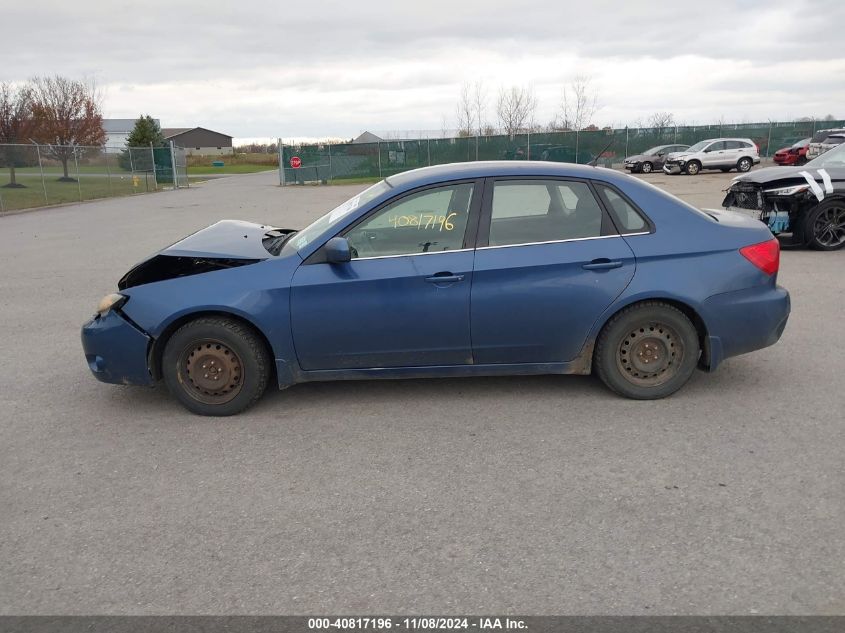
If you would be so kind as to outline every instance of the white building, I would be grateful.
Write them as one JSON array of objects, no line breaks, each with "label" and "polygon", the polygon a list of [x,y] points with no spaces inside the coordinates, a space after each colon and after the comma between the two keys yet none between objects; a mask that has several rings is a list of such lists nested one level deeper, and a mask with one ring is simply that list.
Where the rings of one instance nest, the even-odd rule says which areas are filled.
[{"label": "white building", "polygon": [[[103,119],[102,125],[107,137],[105,143],[106,147],[119,148],[124,149],[128,137],[134,127],[137,119]],[[154,119],[156,123],[160,126],[160,120]]]}]

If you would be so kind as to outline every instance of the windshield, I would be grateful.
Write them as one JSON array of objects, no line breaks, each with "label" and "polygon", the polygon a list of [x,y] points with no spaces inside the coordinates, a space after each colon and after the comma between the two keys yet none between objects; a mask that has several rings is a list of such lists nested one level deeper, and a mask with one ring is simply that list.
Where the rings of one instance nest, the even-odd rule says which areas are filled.
[{"label": "windshield", "polygon": [[794,143],[791,147],[794,149],[798,149],[803,147],[807,145],[811,140],[810,138],[806,138]]},{"label": "windshield", "polygon": [[712,141],[707,140],[701,141],[693,145],[686,150],[688,152],[698,152],[703,150]]},{"label": "windshield", "polygon": [[806,163],[804,167],[819,168],[845,168],[845,144],[841,144],[836,147],[822,154],[816,158]]},{"label": "windshield", "polygon": [[337,224],[347,215],[356,209],[379,196],[392,187],[386,181],[382,180],[336,207],[302,230],[298,232],[285,242],[282,252],[293,250],[298,250],[306,246],[315,238]]},{"label": "windshield", "polygon": [[642,153],[645,155],[655,155],[660,151],[664,149],[669,146],[657,146],[646,150],[646,151]]}]

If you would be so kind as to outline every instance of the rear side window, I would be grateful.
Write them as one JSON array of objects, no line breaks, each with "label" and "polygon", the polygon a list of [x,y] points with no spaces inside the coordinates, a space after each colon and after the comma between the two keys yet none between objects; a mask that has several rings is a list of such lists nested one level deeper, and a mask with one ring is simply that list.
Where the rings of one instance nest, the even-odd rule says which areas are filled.
[{"label": "rear side window", "polygon": [[489,246],[501,246],[597,237],[602,234],[602,211],[589,186],[580,182],[529,180],[531,181],[508,180],[494,182],[489,242]]},{"label": "rear side window", "polygon": [[647,231],[649,227],[646,221],[638,211],[615,191],[608,187],[597,184],[597,187],[606,200],[608,208],[616,224],[619,228],[621,233],[627,233]]}]

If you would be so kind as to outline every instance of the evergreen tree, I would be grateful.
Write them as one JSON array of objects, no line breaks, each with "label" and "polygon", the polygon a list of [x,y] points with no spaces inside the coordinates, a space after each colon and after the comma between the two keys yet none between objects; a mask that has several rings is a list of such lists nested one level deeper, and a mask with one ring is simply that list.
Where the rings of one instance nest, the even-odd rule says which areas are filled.
[{"label": "evergreen tree", "polygon": [[126,148],[121,154],[118,159],[120,167],[126,170],[131,170],[134,166],[135,171],[146,171],[152,169],[152,160],[150,151],[145,148],[154,147],[166,147],[166,142],[159,125],[150,115],[141,115],[136,121],[134,126],[126,141]]}]

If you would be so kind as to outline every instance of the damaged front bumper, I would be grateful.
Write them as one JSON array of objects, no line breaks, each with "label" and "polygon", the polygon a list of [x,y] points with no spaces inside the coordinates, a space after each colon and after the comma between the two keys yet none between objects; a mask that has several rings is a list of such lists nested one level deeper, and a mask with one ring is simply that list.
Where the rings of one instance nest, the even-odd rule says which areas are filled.
[{"label": "damaged front bumper", "polygon": [[81,338],[86,360],[91,371],[98,380],[106,383],[134,385],[153,385],[154,381],[148,369],[147,356],[151,338],[131,323],[118,310],[111,310],[102,315],[95,316],[82,327]]}]

